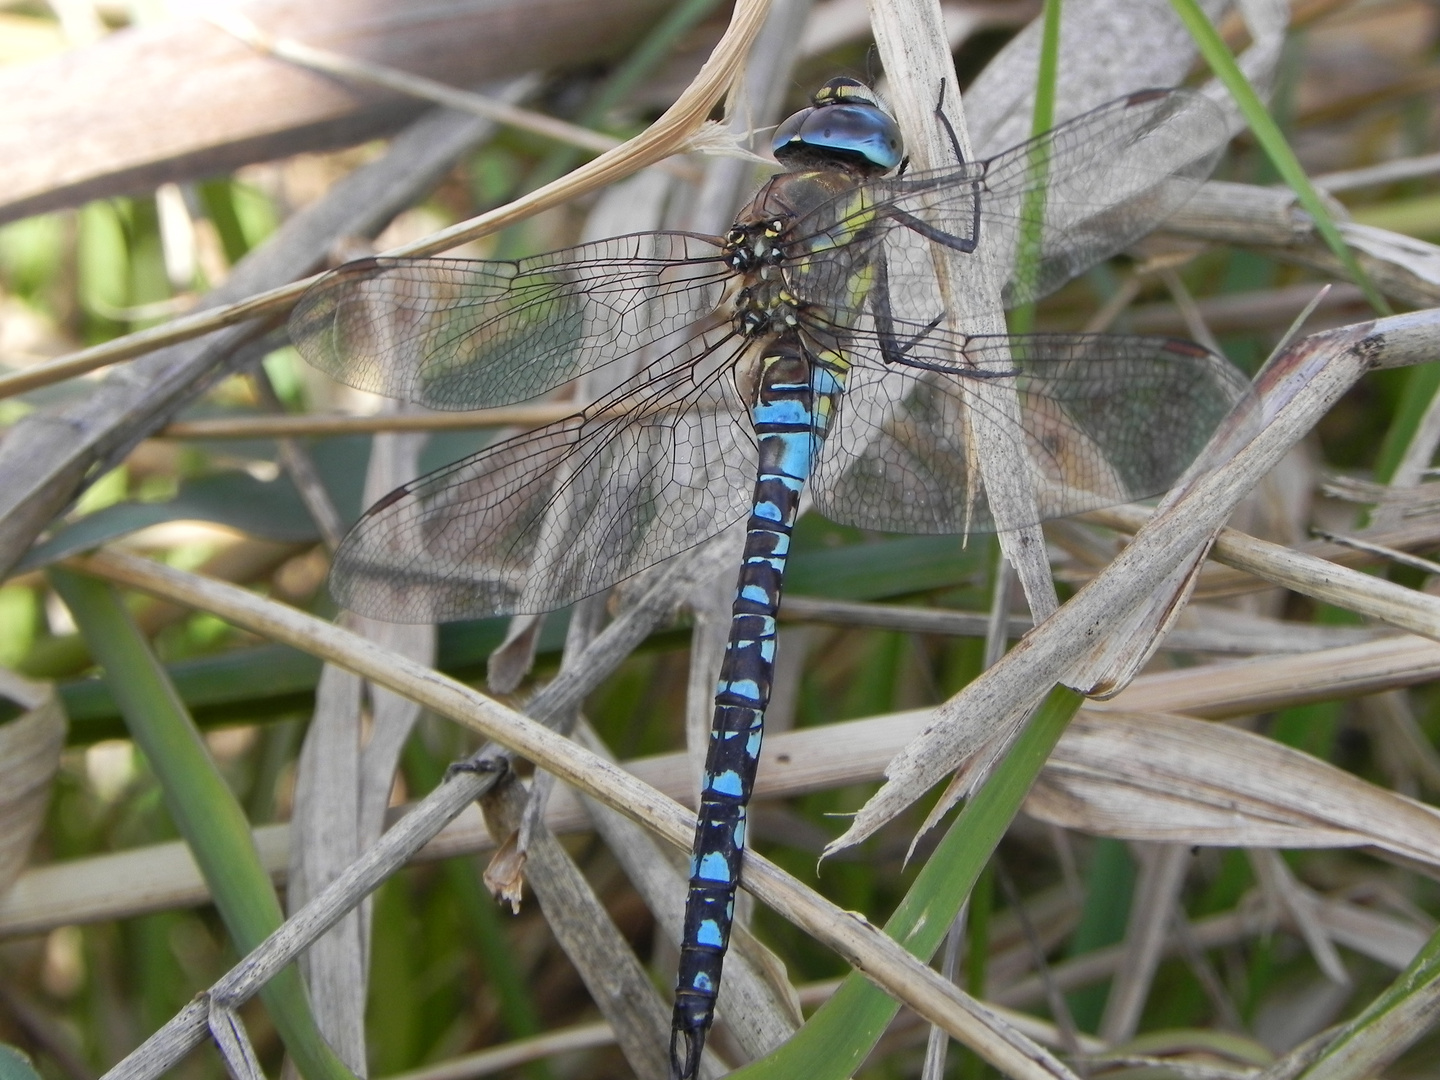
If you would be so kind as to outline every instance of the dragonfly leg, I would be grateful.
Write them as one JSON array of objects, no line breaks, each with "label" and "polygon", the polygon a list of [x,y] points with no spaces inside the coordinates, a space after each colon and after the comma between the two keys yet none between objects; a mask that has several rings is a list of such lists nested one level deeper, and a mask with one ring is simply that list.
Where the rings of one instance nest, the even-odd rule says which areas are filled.
[{"label": "dragonfly leg", "polygon": [[971,378],[1001,378],[1021,375],[1019,368],[1000,370],[979,369],[973,366],[921,360],[911,355],[913,350],[935,330],[943,320],[943,313],[934,317],[917,332],[903,338],[896,333],[895,322],[890,306],[889,284],[884,258],[875,261],[875,281],[871,291],[871,307],[876,326],[876,336],[883,360],[887,363]]},{"label": "dragonfly leg", "polygon": [[894,207],[889,207],[884,211],[884,215],[932,242],[965,254],[973,253],[977,247],[979,227],[980,201],[978,192],[973,199],[971,234],[967,237],[954,235],[927,223],[914,215]]},{"label": "dragonfly leg", "polygon": [[891,364],[906,363],[906,354],[940,324],[943,318],[943,313],[937,315],[919,332],[903,340],[896,334],[894,317],[891,309],[888,274],[883,257],[875,261],[875,277],[870,296],[871,307],[876,326],[876,334],[884,361]]},{"label": "dragonfly leg", "polygon": [[942,78],[940,84],[935,110],[935,115],[940,125],[944,128],[951,143],[957,164],[965,164],[965,159],[961,145],[956,132],[944,110],[946,80]]}]

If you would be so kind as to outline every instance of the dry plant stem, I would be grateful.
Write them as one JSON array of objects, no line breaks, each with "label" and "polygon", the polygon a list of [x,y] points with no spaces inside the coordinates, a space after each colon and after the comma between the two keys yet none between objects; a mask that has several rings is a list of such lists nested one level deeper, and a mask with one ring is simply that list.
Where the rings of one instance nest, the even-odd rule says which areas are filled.
[{"label": "dry plant stem", "polygon": [[1356,697],[1440,678],[1440,646],[1426,638],[1401,635],[1363,644],[1295,656],[1269,657],[1165,672],[1137,681],[1111,701],[1088,706],[1099,709],[1118,708],[1143,711],[1182,711],[1188,715],[1212,719],[1235,717],[1313,702]]},{"label": "dry plant stem", "polygon": [[[664,1080],[668,1072],[669,1011],[630,947],[568,853],[542,824],[530,832],[523,866],[552,934],[580,973],[590,995],[612,1027],[626,1059],[640,1080]],[[485,798],[487,820],[496,821],[498,834],[510,836],[518,826],[528,800],[523,786],[510,774]],[[706,1080],[718,1078],[719,1070],[712,1070]]]},{"label": "dry plant stem", "polygon": [[1133,1037],[1138,1029],[1141,1011],[1149,995],[1167,938],[1171,918],[1190,858],[1189,849],[1172,843],[1142,846],[1143,859],[1139,879],[1136,884],[1125,940],[1125,959],[1107,998],[1099,1035],[1108,1045],[1123,1042]]},{"label": "dry plant stem", "polygon": [[[334,626],[223,583],[204,580],[130,556],[107,552],[71,563],[75,569],[191,604],[268,638],[284,642],[342,666],[508,746],[572,786],[641,823],[678,848],[689,849],[695,820],[688,811],[607,761],[466,686]],[[984,1007],[955,988],[864,919],[834,906],[764,859],[747,852],[742,883],[750,893],[837,953],[885,990],[968,1045],[997,1068],[1023,1080],[1073,1076],[1041,1048],[1000,1024]],[[204,1037],[207,999],[233,1005],[248,999],[274,974],[404,862],[490,784],[491,775],[460,770],[452,774],[344,872],[239,965],[108,1073],[108,1080],[148,1079],[169,1068]]]},{"label": "dry plant stem", "polygon": [[[1211,555],[1226,565],[1323,602],[1357,612],[1419,635],[1440,641],[1440,598],[1408,588],[1227,528],[1220,531]],[[1097,512],[1091,518],[1130,531],[1143,527],[1153,516],[1139,507],[1121,507]]]},{"label": "dry plant stem", "polygon": [[210,1032],[231,1076],[236,1080],[266,1080],[243,1022],[234,1009],[212,1000],[209,1021]]},{"label": "dry plant stem", "polygon": [[[924,170],[954,165],[957,151],[967,160],[974,159],[938,0],[869,0],[877,47],[884,61],[894,97],[895,112],[913,168]],[[1058,602],[1039,525],[1016,526],[1016,522],[1037,520],[1035,496],[1018,441],[1004,436],[1020,429],[1019,401],[1014,392],[993,380],[966,380],[965,393],[971,427],[967,469],[978,472],[996,522],[1009,528],[999,534],[1001,548],[1013,566],[1037,622],[1055,610]],[[986,317],[954,329],[969,334],[1004,335],[1007,330],[1000,294],[1002,282],[979,247],[973,255],[953,252],[931,245],[940,296],[948,301],[961,288],[981,297],[988,296]],[[951,130],[959,146],[951,145]]]},{"label": "dry plant stem", "polygon": [[597,1022],[560,1029],[527,1039],[518,1040],[471,1054],[464,1055],[422,1068],[388,1076],[383,1080],[471,1080],[561,1054],[611,1045],[615,1037],[608,1023]]},{"label": "dry plant stem", "polygon": [[[1343,280],[1344,270],[1318,237],[1309,216],[1299,210],[1293,193],[1289,190],[1217,181],[1204,184],[1193,199],[1164,224],[1164,232],[1240,246],[1312,268]],[[1392,298],[1419,308],[1440,304],[1440,251],[1435,245],[1380,229],[1340,220],[1339,229],[1375,286]]]},{"label": "dry plant stem", "polygon": [[[1359,647],[1326,650],[1305,656],[1216,664],[1141,677],[1113,704],[1085,706],[1080,719],[1119,707],[1220,718],[1245,715],[1310,701],[1338,699],[1385,691],[1440,678],[1440,644],[1404,635]],[[180,843],[169,842],[127,852],[31,868],[0,899],[0,936],[35,935],[62,925],[120,918],[204,903],[209,895]],[[757,798],[789,797],[879,779],[886,762],[927,725],[930,710],[916,710],[782,733],[765,742],[757,788]],[[675,753],[626,763],[625,769],[679,801],[693,796],[693,772],[684,754]],[[453,857],[492,849],[494,844],[475,813],[450,827],[416,856],[421,860]],[[287,864],[288,826],[262,826],[253,831],[263,863],[281,881]],[[586,828],[585,814],[567,792],[560,791],[545,823],[556,832]],[[1047,769],[1063,765],[1074,742],[1066,735]],[[1413,948],[1395,966],[1407,963]]]},{"label": "dry plant stem", "polygon": [[603,153],[621,144],[618,139],[480,94],[456,89],[444,83],[385,65],[376,64],[311,46],[295,40],[268,35],[247,18],[237,11],[211,11],[205,16],[210,22],[258,50],[287,61],[322,72],[387,88],[566,144]]},{"label": "dry plant stem", "polygon": [[572,415],[577,409],[576,403],[558,401],[491,409],[449,413],[384,413],[369,415],[292,415],[246,416],[174,421],[158,432],[155,437],[171,439],[196,439],[292,437],[346,434],[362,434],[389,431],[431,431],[513,426],[532,428]]},{"label": "dry plant stem", "polygon": [[1283,912],[1304,941],[1319,971],[1331,981],[1339,985],[1350,985],[1351,981],[1342,959],[1317,918],[1318,896],[1300,884],[1278,853],[1272,850],[1248,850],[1246,854],[1267,904]]},{"label": "dry plant stem", "polygon": [[[1171,630],[1159,647],[1173,651],[1228,654],[1301,653],[1374,639],[1380,632],[1360,627],[1322,627],[1255,616],[1242,622],[1236,618],[1211,627],[1208,619],[1198,627],[1181,627]],[[782,601],[781,620],[954,636],[981,637],[988,633],[989,617],[981,613],[947,609],[877,603],[840,601],[804,596],[786,596]],[[1009,616],[1004,630],[1010,639],[1018,639],[1034,627],[1025,616]],[[1212,618],[1216,609],[1206,608],[1205,614]]]},{"label": "dry plant stem", "polygon": [[[1317,291],[1310,282],[1301,284],[1200,299],[1195,303],[1200,315],[1216,334],[1250,331],[1272,334],[1276,325],[1291,320],[1314,300]],[[1128,331],[1139,334],[1184,332],[1184,322],[1173,302],[1156,302],[1132,306],[1126,311]],[[1345,318],[1329,317],[1324,322],[1340,323],[1364,316],[1367,311],[1363,295],[1357,286],[1342,283],[1333,285],[1315,310],[1322,313],[1345,313]],[[1307,326],[1310,331],[1320,326]]]},{"label": "dry plant stem", "polygon": [[[1361,534],[1361,540],[1379,547],[1399,550],[1433,547],[1440,542],[1440,518],[1431,516],[1394,528]],[[1351,544],[1327,541],[1311,541],[1288,549],[1332,563],[1352,567],[1383,563],[1385,559],[1374,552]],[[1267,587],[1252,574],[1213,564],[1206,568],[1197,592],[1208,598],[1233,595]]]},{"label": "dry plant stem", "polygon": [[1396,159],[1372,166],[1330,173],[1311,179],[1315,187],[1330,193],[1349,190],[1372,185],[1381,185],[1440,173],[1440,153]]},{"label": "dry plant stem", "polygon": [[1377,556],[1382,560],[1418,570],[1428,575],[1440,575],[1440,563],[1381,545],[1316,528],[1315,535],[1329,541]]},{"label": "dry plant stem", "polygon": [[[317,467],[307,448],[293,438],[281,437],[277,444],[278,457],[312,519],[326,547],[332,552],[338,547],[345,533],[344,524],[321,478]],[[252,381],[258,396],[266,408],[275,413],[284,413],[284,407],[263,364],[256,364],[252,371]]]},{"label": "dry plant stem", "polygon": [[[400,753],[421,711],[413,702],[380,687],[367,688],[354,674],[331,666],[324,669],[316,690],[314,710],[296,766],[291,859],[286,898],[287,910],[296,910],[381,836]],[[304,954],[300,965],[321,1030],[332,1047],[352,1069],[362,1070],[367,1058],[364,1022],[369,972],[371,905],[365,901]],[[412,434],[382,434],[373,439],[361,502],[367,505],[418,474],[422,437]],[[434,664],[436,634],[433,626],[383,623],[346,614],[343,624],[378,644],[426,665]],[[368,725],[362,702],[369,696]]]},{"label": "dry plant stem", "polygon": [[[389,256],[417,256],[434,254],[489,234],[525,218],[621,179],[682,149],[688,136],[700,126],[738,72],[769,5],[763,0],[739,0],[727,31],[693,81],[670,108],[644,132],[559,179],[500,208],[382,254]],[[124,337],[0,380],[0,399],[83,373],[260,316],[278,316],[289,310],[315,279],[309,278],[231,304]]]},{"label": "dry plant stem", "polygon": [[[1121,970],[1127,959],[1127,948],[1122,944],[1103,948],[1054,965],[1045,979],[1035,973],[993,990],[993,1001],[1014,1008],[1031,1008],[1044,1003],[1049,992],[1047,981],[1052,981],[1064,993],[1111,977]],[[1279,912],[1268,911],[1255,895],[1242,900],[1235,909],[1190,923],[1186,933],[1191,945],[1204,950],[1220,949],[1248,940],[1262,938],[1283,927]],[[1353,948],[1366,946],[1365,936],[1383,933],[1383,927],[1374,922],[1374,913],[1358,906],[1330,901],[1322,909],[1327,931],[1339,942]],[[1374,956],[1378,960],[1397,970],[1402,969],[1423,945],[1427,935],[1417,930],[1412,933],[1403,955]],[[1176,936],[1164,943],[1163,957],[1181,956],[1188,947]],[[1344,920],[1353,918],[1360,925],[1348,931]]]}]

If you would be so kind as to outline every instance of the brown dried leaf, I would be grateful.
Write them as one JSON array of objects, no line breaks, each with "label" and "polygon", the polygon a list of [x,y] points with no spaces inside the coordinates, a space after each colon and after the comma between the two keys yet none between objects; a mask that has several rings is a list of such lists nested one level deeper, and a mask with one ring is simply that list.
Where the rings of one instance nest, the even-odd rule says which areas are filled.
[{"label": "brown dried leaf", "polygon": [[26,712],[0,727],[0,892],[9,888],[24,866],[48,806],[51,783],[58,767],[67,725],[65,713],[51,686],[24,681],[6,671],[0,689],[4,696],[28,708]]},{"label": "brown dried leaf", "polygon": [[1440,814],[1421,804],[1371,784],[1300,751],[1241,729],[1179,716],[1091,708],[1078,714],[1025,804],[1026,812],[1047,822],[1123,839],[1227,846],[1301,848],[1371,846],[1429,865],[1440,865]]}]

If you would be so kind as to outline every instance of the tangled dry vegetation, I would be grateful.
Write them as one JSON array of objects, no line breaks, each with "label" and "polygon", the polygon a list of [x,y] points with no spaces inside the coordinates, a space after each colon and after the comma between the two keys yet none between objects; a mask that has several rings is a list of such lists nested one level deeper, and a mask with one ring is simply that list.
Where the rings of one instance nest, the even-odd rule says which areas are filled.
[{"label": "tangled dry vegetation", "polygon": [[[944,4],[950,50],[917,3],[606,0],[398,5],[253,3],[214,21],[159,17],[142,5],[0,2],[0,525],[0,688],[10,703],[0,735],[0,1035],[48,1078],[277,1075],[286,1053],[306,1077],[663,1076],[682,877],[697,765],[679,746],[702,745],[737,557],[725,539],[560,616],[399,628],[337,614],[323,587],[329,551],[362,507],[412,475],[573,410],[590,388],[479,415],[402,411],[309,371],[286,344],[283,319],[308,274],[368,250],[506,257],[657,227],[718,231],[760,175],[752,158],[699,153],[775,123],[830,74],[884,68],[890,99],[924,119],[952,56],[980,156],[1023,139],[1037,82],[1039,7],[1026,1]],[[1427,1077],[1438,1073],[1440,790],[1439,510],[1431,464],[1440,435],[1437,9],[1416,0],[1252,0],[1205,6],[1331,212],[1354,261],[1341,260],[1253,134],[1237,133],[1214,179],[1164,230],[1041,303],[1036,328],[1170,334],[1203,342],[1258,378],[1247,441],[1158,512],[1131,506],[1051,524],[1015,586],[991,537],[889,537],[802,518],[782,612],[784,641],[753,820],[746,903],[707,1075],[810,1077]],[[1168,3],[1066,0],[1056,89],[1060,119],[1141,86],[1207,83],[1211,71]],[[515,771],[445,773],[488,739],[515,751]],[[1053,572],[1061,607],[1034,630],[1022,593]],[[543,821],[524,818],[537,767],[560,779]],[[722,124],[700,127],[742,68],[740,104]]]}]

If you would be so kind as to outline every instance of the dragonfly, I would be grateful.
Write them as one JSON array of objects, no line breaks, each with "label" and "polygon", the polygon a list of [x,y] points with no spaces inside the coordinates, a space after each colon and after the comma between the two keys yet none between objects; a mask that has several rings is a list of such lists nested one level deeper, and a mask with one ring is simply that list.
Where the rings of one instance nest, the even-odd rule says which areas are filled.
[{"label": "dragonfly", "polygon": [[[725,236],[649,231],[512,261],[370,257],[340,267],[312,286],[291,317],[291,338],[307,361],[349,385],[440,409],[470,409],[522,402],[596,372],[629,366],[615,388],[567,418],[500,442],[397,489],[369,509],[335,552],[329,587],[342,606],[387,621],[431,622],[559,609],[685,552],[744,518],[746,531],[727,649],[718,682],[691,861],[670,1051],[673,1077],[694,1077],[713,1018],[745,844],[746,817],[772,684],[780,592],[803,489],[821,514],[841,523],[888,532],[963,533],[1014,527],[1165,492],[1187,469],[1247,386],[1227,361],[1197,345],[1171,338],[1047,333],[1021,336],[965,333],[997,307],[1028,303],[1140,238],[1182,205],[1211,171],[1228,135],[1221,112],[1200,94],[1174,88],[1130,93],[997,156],[919,172],[907,169],[898,124],[864,83],[833,78],[774,132],[772,148],[782,170],[761,187]],[[1029,503],[998,522],[972,442],[979,431],[1005,441],[1030,483]],[[978,275],[942,281],[935,256],[972,261]],[[1014,409],[998,409],[981,386],[1006,395]]]}]

